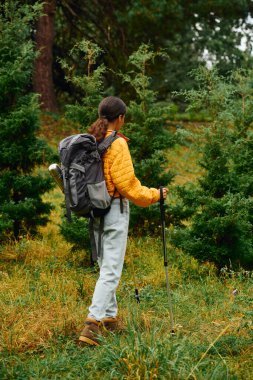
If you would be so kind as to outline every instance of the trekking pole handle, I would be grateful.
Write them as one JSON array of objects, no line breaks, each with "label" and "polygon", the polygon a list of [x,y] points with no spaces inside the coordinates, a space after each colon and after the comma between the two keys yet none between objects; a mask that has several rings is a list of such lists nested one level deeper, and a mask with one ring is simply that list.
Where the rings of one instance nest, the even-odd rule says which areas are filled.
[{"label": "trekking pole handle", "polygon": [[160,203],[162,203],[163,205],[164,201],[163,192],[163,188],[161,185],[159,189],[160,189]]},{"label": "trekking pole handle", "polygon": [[163,222],[165,219],[165,212],[164,203],[163,188],[164,187],[160,186],[160,202],[161,218]]}]

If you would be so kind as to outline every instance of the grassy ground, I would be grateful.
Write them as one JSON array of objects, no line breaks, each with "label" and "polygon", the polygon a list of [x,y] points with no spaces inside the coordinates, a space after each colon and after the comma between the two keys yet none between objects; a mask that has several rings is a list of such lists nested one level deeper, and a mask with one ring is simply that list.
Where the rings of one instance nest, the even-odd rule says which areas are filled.
[{"label": "grassy ground", "polygon": [[[251,273],[224,273],[223,277],[217,277],[215,270],[210,264],[200,265],[192,258],[168,247],[169,261],[169,273],[173,296],[176,335],[171,337],[168,305],[163,264],[161,241],[156,238],[130,238],[121,282],[118,291],[119,311],[127,329],[121,334],[103,336],[101,348],[80,348],[75,343],[87,312],[98,273],[97,268],[83,267],[84,252],[72,253],[70,245],[63,241],[58,231],[62,194],[56,189],[45,196],[56,206],[50,222],[35,240],[25,236],[19,243],[11,243],[1,248],[0,256],[0,379],[130,379],[252,379],[253,367],[253,338],[252,309],[253,279]],[[178,173],[175,182],[180,183],[195,179],[200,170],[194,163],[196,157],[190,149],[177,147],[169,153],[170,163]],[[134,298],[134,276],[141,296],[141,303],[137,304]]]}]

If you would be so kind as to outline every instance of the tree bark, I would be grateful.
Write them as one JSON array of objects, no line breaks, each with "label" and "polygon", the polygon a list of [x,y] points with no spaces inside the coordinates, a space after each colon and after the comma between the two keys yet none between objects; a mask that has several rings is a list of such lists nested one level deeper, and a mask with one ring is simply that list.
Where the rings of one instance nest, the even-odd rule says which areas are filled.
[{"label": "tree bark", "polygon": [[53,52],[54,30],[54,19],[56,7],[56,0],[47,0],[44,4],[42,16],[38,19],[35,37],[36,47],[39,54],[35,61],[33,80],[33,85],[34,91],[40,95],[41,110],[46,111],[53,112],[57,111],[57,105],[53,80],[53,71],[52,67],[53,63]]}]

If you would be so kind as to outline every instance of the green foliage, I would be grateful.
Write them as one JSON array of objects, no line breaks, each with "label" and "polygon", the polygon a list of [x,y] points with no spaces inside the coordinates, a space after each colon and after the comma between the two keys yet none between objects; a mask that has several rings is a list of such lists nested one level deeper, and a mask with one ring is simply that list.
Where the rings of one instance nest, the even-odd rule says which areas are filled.
[{"label": "green foliage", "polygon": [[85,128],[97,119],[97,108],[99,103],[102,99],[103,87],[103,76],[105,72],[105,65],[95,66],[99,57],[104,51],[95,44],[84,39],[73,47],[70,52],[70,58],[72,62],[78,61],[82,63],[77,68],[75,64],[70,65],[66,60],[61,60],[62,67],[66,72],[66,78],[74,87],[76,91],[79,91],[80,95],[80,101],[73,105],[66,105],[66,117],[73,121],[77,122]]},{"label": "green foliage", "polygon": [[[149,45],[142,44],[137,51],[132,54],[129,58],[129,65],[133,67],[133,70],[123,76],[123,80],[131,84],[136,92],[136,100],[130,102],[127,116],[130,120],[125,127],[126,132],[130,138],[130,148],[134,164],[136,175],[143,185],[150,187],[168,186],[173,176],[166,168],[167,162],[165,153],[168,148],[172,147],[175,142],[175,136],[165,128],[166,120],[170,111],[169,106],[160,106],[155,102],[156,98],[156,94],[150,87],[151,78],[147,75],[147,67],[159,56],[166,56],[164,52],[155,53]],[[156,231],[159,221],[159,208],[157,204],[145,209],[132,205],[131,208],[131,225],[135,233],[139,228],[143,234]]]},{"label": "green foliage", "polygon": [[[97,43],[105,52],[103,59],[106,66],[111,69],[106,72],[106,87],[111,88],[113,82],[113,90],[125,99],[130,100],[133,93],[128,85],[122,87],[120,80],[115,79],[112,70],[125,72],[128,64],[128,57],[132,52],[137,50],[141,43],[151,43],[155,50],[162,48],[167,50],[170,60],[164,62],[163,58],[158,59],[156,65],[150,69],[152,80],[151,87],[159,92],[159,98],[165,99],[172,91],[192,88],[195,80],[187,75],[192,69],[198,67],[201,61],[204,65],[203,52],[208,51],[210,60],[217,63],[224,74],[236,67],[248,67],[253,63],[250,54],[250,44],[252,25],[247,16],[253,12],[252,0],[221,0],[217,1],[189,0],[166,1],[156,0],[133,0],[127,1],[121,0],[101,1],[90,0],[88,4],[69,0],[57,3],[56,20],[55,50],[58,56],[64,57],[73,45],[84,37]],[[61,90],[66,91],[66,84],[63,80],[61,71],[55,64],[55,75],[57,79],[57,86],[61,85]],[[249,49],[246,53],[240,50],[240,39],[245,29],[245,38]],[[70,88],[69,92],[75,98],[79,95]],[[80,61],[76,59],[74,63],[78,66]]]},{"label": "green foliage", "polygon": [[0,171],[1,175],[0,184],[0,235],[1,239],[13,237],[17,238],[20,234],[28,232],[35,233],[37,225],[44,225],[47,221],[51,206],[42,201],[42,194],[49,190],[52,186],[50,179],[46,178],[42,175],[33,176],[33,169],[44,162],[44,156],[49,152],[46,143],[35,136],[39,128],[39,108],[37,95],[31,92],[31,79],[35,55],[34,48],[31,38],[31,25],[38,16],[41,9],[40,5],[18,7],[13,1],[8,1],[1,6],[0,21],[1,38],[0,43]]},{"label": "green foliage", "polygon": [[[98,116],[97,111],[99,103],[102,99],[103,83],[103,75],[105,71],[104,65],[96,66],[97,60],[103,51],[95,44],[87,40],[83,40],[73,48],[70,52],[70,58],[79,58],[82,62],[81,69],[75,69],[75,66],[72,67],[65,59],[61,61],[62,66],[67,73],[67,80],[81,93],[81,101],[73,105],[66,105],[66,115],[67,119],[78,123],[79,133],[84,132],[88,126],[96,120]],[[60,230],[65,239],[72,244],[74,249],[87,249],[90,247],[88,225],[87,220],[83,218],[76,218],[74,215],[72,223],[68,223],[64,218],[60,227]]]},{"label": "green foliage", "polygon": [[80,218],[79,218],[74,215],[72,215],[72,221],[70,224],[65,218],[62,222],[60,226],[60,231],[61,233],[64,237],[66,241],[71,243],[75,245],[73,245],[73,250],[80,249],[84,249],[88,251],[90,250],[90,243],[89,232],[88,219]]},{"label": "green foliage", "polygon": [[175,228],[171,236],[172,243],[202,261],[210,260],[220,267],[227,265],[252,267],[253,251],[252,231],[253,227],[253,179],[252,175],[253,165],[253,135],[251,130],[253,119],[253,94],[252,77],[250,72],[238,71],[232,73],[228,81],[219,76],[216,69],[211,70],[201,69],[195,73],[200,88],[186,93],[187,98],[190,102],[190,109],[206,109],[212,117],[212,122],[210,126],[205,128],[205,141],[201,143],[202,158],[199,163],[205,171],[203,176],[199,180],[197,185],[189,187],[182,187],[178,192],[180,199],[180,206],[175,207],[171,206],[170,210]]}]

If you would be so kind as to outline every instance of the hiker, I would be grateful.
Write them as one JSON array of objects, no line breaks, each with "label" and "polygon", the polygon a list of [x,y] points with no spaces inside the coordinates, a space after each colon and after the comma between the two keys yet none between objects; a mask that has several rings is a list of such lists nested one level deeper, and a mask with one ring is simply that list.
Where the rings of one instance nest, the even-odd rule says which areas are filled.
[{"label": "hiker", "polygon": [[[84,328],[79,338],[79,342],[84,342],[91,345],[99,345],[99,337],[102,327],[110,331],[116,331],[119,326],[119,322],[117,316],[117,311],[116,290],[121,276],[126,248],[127,242],[129,218],[129,200],[138,206],[146,207],[160,200],[160,190],[153,188],[149,188],[142,186],[139,180],[135,176],[132,161],[127,142],[128,138],[117,132],[118,137],[111,145],[103,157],[105,182],[108,192],[113,199],[110,210],[104,217],[104,222],[101,246],[101,254],[98,258],[98,262],[100,269],[99,279],[97,281],[88,315],[86,319]],[[92,125],[87,132],[94,135],[98,143],[115,131],[119,132],[125,121],[126,107],[125,103],[118,97],[110,96],[103,99],[99,105],[98,110],[99,117]],[[100,218],[95,218],[94,225],[94,231],[96,243],[98,244]],[[167,194],[167,189],[163,188],[163,197],[166,198]]]}]

